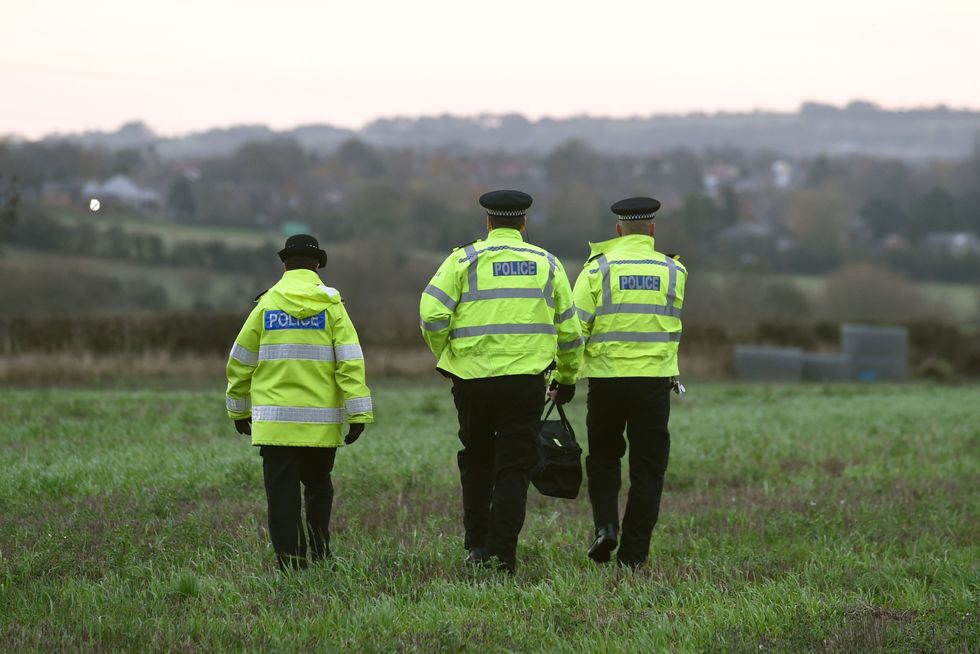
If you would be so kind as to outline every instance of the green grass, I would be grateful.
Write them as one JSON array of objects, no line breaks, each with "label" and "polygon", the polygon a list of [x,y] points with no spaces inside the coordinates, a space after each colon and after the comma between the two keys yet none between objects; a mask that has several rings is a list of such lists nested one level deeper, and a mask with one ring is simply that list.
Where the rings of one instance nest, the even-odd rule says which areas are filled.
[{"label": "green grass", "polygon": [[[926,282],[911,281],[908,285],[929,302],[937,304],[944,310],[944,320],[958,324],[974,326],[980,324],[980,298],[976,283]],[[765,273],[752,277],[755,284],[788,284],[800,292],[813,307],[819,307],[824,297],[828,280],[826,276],[816,275]],[[727,272],[707,270],[698,272],[698,277],[719,285],[723,284],[729,277]],[[921,318],[924,316],[909,316]]]},{"label": "green grass", "polygon": [[171,219],[147,215],[140,215],[123,212],[102,211],[98,213],[90,212],[75,213],[65,212],[57,215],[57,219],[66,225],[90,224],[103,231],[116,226],[127,233],[159,236],[168,248],[182,242],[202,243],[218,241],[229,247],[260,247],[270,242],[277,243],[284,237],[276,230],[240,227],[226,227],[211,225],[196,225],[177,222]]},{"label": "green grass", "polygon": [[[470,577],[463,568],[454,415],[446,386],[405,383],[375,388],[379,423],[338,456],[333,531],[334,563],[291,576],[275,574],[266,533],[260,459],[225,419],[220,387],[211,392],[1,391],[0,401],[0,651],[42,650],[473,651],[978,651],[980,642],[977,612],[980,593],[980,416],[977,387],[893,386],[830,387],[696,386],[674,405],[672,459],[649,567],[635,574],[593,565],[584,555],[591,531],[587,498],[569,502],[532,495],[514,580],[488,572]],[[584,442],[584,387],[571,410]]]}]

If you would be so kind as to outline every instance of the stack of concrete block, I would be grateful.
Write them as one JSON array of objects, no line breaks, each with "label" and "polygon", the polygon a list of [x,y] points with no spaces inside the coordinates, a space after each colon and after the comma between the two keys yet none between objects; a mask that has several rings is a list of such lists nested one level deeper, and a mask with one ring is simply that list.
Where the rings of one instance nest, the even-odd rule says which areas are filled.
[{"label": "stack of concrete block", "polygon": [[850,359],[851,377],[860,381],[898,381],[906,378],[908,355],[908,329],[897,327],[882,327],[846,324],[842,326],[841,339],[843,353]]},{"label": "stack of concrete block", "polygon": [[842,382],[850,379],[850,362],[846,354],[804,352],[803,356],[802,381],[815,382]]},{"label": "stack of concrete block", "polygon": [[841,353],[813,353],[794,348],[738,345],[735,349],[735,371],[739,380],[758,382],[789,383],[802,381],[819,382],[841,382],[850,380],[867,381],[898,381],[906,378],[908,355],[908,329],[897,327],[884,327],[844,324],[841,330]]},{"label": "stack of concrete block", "polygon": [[802,381],[803,353],[799,348],[753,346],[738,345],[735,349],[735,368],[737,377],[742,380],[760,382],[794,383]]}]

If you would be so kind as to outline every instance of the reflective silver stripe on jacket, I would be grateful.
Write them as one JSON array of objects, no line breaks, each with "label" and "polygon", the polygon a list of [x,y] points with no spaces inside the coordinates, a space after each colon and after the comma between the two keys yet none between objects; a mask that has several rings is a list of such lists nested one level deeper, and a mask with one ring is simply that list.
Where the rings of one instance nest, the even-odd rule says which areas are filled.
[{"label": "reflective silver stripe on jacket", "polygon": [[597,308],[596,315],[625,314],[644,314],[659,315],[673,317],[680,317],[681,310],[671,306],[636,303],[622,303],[618,304],[606,305]]},{"label": "reflective silver stripe on jacket", "polygon": [[612,295],[610,275],[610,268],[609,263],[605,255],[600,255],[598,262],[601,277],[602,291],[602,305],[612,305]]},{"label": "reflective silver stripe on jacket", "polygon": [[230,357],[246,366],[253,367],[257,366],[259,357],[258,353],[250,350],[242,346],[236,342],[230,352]]},{"label": "reflective silver stripe on jacket", "polygon": [[560,314],[556,315],[556,322],[560,323],[565,321],[574,316],[577,308],[573,305],[566,310]]},{"label": "reflective silver stripe on jacket", "polygon": [[335,355],[337,362],[342,361],[363,359],[363,352],[361,346],[358,344],[350,344],[346,345],[335,345],[334,348]]},{"label": "reflective silver stripe on jacket", "polygon": [[258,358],[260,361],[271,360],[296,360],[319,361],[335,361],[334,347],[327,345],[293,344],[272,344],[260,346]]},{"label": "reflective silver stripe on jacket", "polygon": [[465,247],[464,251],[469,262],[468,275],[469,291],[474,291],[478,290],[478,277],[477,264],[478,254],[475,248],[472,244]]},{"label": "reflective silver stripe on jacket", "polygon": [[[666,261],[646,260],[616,260],[611,262],[606,259],[605,255],[600,255],[597,260],[598,268],[601,276],[602,290],[602,305],[598,307],[595,315],[606,315],[616,313],[652,314],[676,317],[680,317],[680,309],[675,308],[678,266],[674,260],[668,257]],[[610,264],[651,264],[664,266],[668,268],[668,282],[666,292],[666,306],[652,305],[647,305],[636,303],[622,303],[616,306],[613,302],[610,268]]]},{"label": "reflective silver stripe on jacket", "polygon": [[625,332],[617,331],[596,334],[592,334],[589,339],[589,343],[596,342],[679,342],[681,339],[681,332]]},{"label": "reflective silver stripe on jacket", "polygon": [[578,316],[583,322],[590,323],[594,320],[595,314],[589,312],[581,308],[577,308],[577,312]]},{"label": "reflective silver stripe on jacket", "polygon": [[549,273],[544,292],[544,298],[549,307],[553,309],[555,305],[553,288],[557,265],[554,255],[548,253],[549,269]]},{"label": "reflective silver stripe on jacket", "polygon": [[434,285],[430,284],[425,288],[424,293],[427,294],[441,302],[445,307],[451,311],[455,309],[457,305],[457,301],[453,300],[449,295]]},{"label": "reflective silver stripe on jacket", "polygon": [[430,331],[440,331],[449,327],[450,321],[449,319],[445,320],[432,322],[427,322],[423,320],[420,323],[423,330]]},{"label": "reflective silver stripe on jacket", "polygon": [[344,409],[335,408],[292,407],[278,406],[255,406],[252,410],[253,421],[260,422],[281,422],[327,424],[340,424],[344,422],[345,414]]},{"label": "reflective silver stripe on jacket", "polygon": [[673,259],[668,257],[667,260],[668,272],[668,286],[666,294],[666,301],[667,307],[673,308],[676,297],[677,271],[677,267],[676,263]]},{"label": "reflective silver stripe on jacket", "polygon": [[[495,245],[483,248],[478,252],[490,251],[492,252],[505,250],[510,251],[520,252],[533,254],[539,256],[546,256],[546,252],[542,250],[537,250],[529,248],[506,245]],[[469,258],[469,255],[468,255],[458,259],[458,263],[461,263]]]},{"label": "reflective silver stripe on jacket", "polygon": [[542,290],[535,288],[500,288],[465,292],[461,294],[460,303],[483,300],[498,299],[547,299]]},{"label": "reflective silver stripe on jacket", "polygon": [[372,398],[368,395],[367,397],[353,398],[346,401],[345,406],[346,412],[349,414],[368,412],[373,410]]},{"label": "reflective silver stripe on jacket", "polygon": [[576,348],[584,344],[584,339],[580,337],[573,341],[565,342],[558,342],[558,350],[567,350]]},{"label": "reflective silver stripe on jacket", "polygon": [[450,338],[459,338],[497,334],[521,335],[540,334],[549,334],[553,335],[557,333],[554,324],[496,324],[490,325],[458,328],[451,331]]},{"label": "reflective silver stripe on jacket", "polygon": [[226,396],[226,406],[228,411],[241,412],[249,411],[251,408],[251,398],[247,397],[240,399],[233,398],[229,396]]}]

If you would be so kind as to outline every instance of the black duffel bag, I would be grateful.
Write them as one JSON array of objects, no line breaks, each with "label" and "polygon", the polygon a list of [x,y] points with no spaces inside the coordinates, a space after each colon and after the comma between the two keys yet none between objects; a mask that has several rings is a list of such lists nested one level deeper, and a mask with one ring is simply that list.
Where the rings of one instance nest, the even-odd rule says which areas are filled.
[{"label": "black duffel bag", "polygon": [[[547,496],[571,499],[577,498],[583,477],[581,461],[582,450],[576,441],[573,428],[569,422],[562,407],[552,402],[542,420],[536,439],[538,461],[531,474],[531,481],[540,493]],[[557,406],[560,420],[549,420],[550,413]]]}]

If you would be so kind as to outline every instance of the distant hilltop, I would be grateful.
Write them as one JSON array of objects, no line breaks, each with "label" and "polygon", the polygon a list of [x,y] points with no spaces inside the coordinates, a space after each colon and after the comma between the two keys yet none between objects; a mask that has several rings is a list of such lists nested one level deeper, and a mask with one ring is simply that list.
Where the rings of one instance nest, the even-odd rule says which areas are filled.
[{"label": "distant hilltop", "polygon": [[487,151],[500,150],[545,153],[575,138],[604,153],[643,155],[679,148],[704,150],[728,147],[780,153],[787,156],[840,155],[858,154],[909,160],[958,159],[970,156],[980,139],[980,111],[951,109],[943,106],[893,111],[865,101],[854,101],[843,107],[805,102],[797,112],[699,113],[625,118],[579,117],[531,120],[519,114],[376,119],[358,131],[322,124],[308,125],[278,132],[262,125],[247,125],[203,131],[172,138],[160,136],[142,122],[128,123],[116,131],[50,135],[44,141],[67,140],[109,149],[154,148],[163,158],[178,159],[228,155],[248,141],[292,138],[311,151],[330,152],[349,139],[359,139],[376,147]]}]

